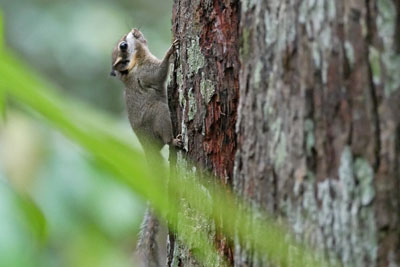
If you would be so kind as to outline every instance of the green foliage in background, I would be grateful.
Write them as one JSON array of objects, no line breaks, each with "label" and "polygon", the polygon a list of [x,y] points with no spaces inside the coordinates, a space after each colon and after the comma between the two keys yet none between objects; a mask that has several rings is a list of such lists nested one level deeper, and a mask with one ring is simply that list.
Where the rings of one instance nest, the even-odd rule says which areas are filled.
[{"label": "green foliage in background", "polygon": [[171,18],[172,0],[73,0],[69,1],[53,0],[0,0],[0,7],[2,7],[7,24],[5,30],[7,42],[19,56],[23,57],[25,62],[35,66],[35,70],[51,78],[54,83],[60,85],[67,95],[74,96],[99,108],[117,114],[124,113],[121,95],[121,87],[116,79],[109,76],[111,64],[111,50],[120,37],[134,27],[141,27],[148,41],[151,51],[161,58],[171,43]]},{"label": "green foliage in background", "polygon": [[[8,182],[0,184],[23,196],[29,196],[46,217],[47,238],[43,247],[37,251],[35,242],[22,233],[29,230],[26,224],[16,224],[10,206],[13,202],[7,201],[9,194],[4,194],[5,199],[0,201],[0,216],[2,223],[0,229],[0,243],[20,253],[9,254],[9,260],[24,259],[28,263],[19,266],[132,266],[132,256],[144,210],[143,201],[118,182],[84,151],[44,123],[31,112],[20,112],[28,109],[9,97],[6,123],[3,123],[5,108],[4,94],[0,94],[0,180]],[[125,140],[132,146],[138,145],[127,121],[122,96],[122,86],[116,79],[109,76],[111,51],[117,39],[132,27],[142,26],[152,50],[157,56],[161,56],[170,45],[170,21],[172,1],[144,0],[75,0],[69,1],[51,0],[20,0],[16,1],[0,0],[5,26],[2,30],[0,46],[5,42],[17,56],[23,60],[28,69],[51,79],[53,88],[65,96],[72,97],[70,112],[76,111],[75,117],[80,117],[80,103],[88,103],[98,108],[92,116],[97,117],[96,122],[108,126],[109,133]],[[0,266],[11,266],[1,261]],[[85,113],[91,112],[83,109]]]}]

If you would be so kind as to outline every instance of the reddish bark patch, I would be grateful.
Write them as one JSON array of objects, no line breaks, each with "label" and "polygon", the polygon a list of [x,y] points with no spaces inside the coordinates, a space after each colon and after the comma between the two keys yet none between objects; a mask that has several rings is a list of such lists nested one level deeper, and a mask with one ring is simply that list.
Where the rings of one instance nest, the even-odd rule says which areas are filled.
[{"label": "reddish bark patch", "polygon": [[239,84],[239,73],[238,46],[237,42],[238,38],[238,34],[239,16],[237,3],[230,3],[230,1],[226,1],[227,3],[215,0],[210,16],[201,16],[201,24],[205,25],[201,32],[200,45],[207,61],[208,68],[212,69],[209,73],[213,74],[212,77],[206,77],[214,82],[215,90],[215,94],[208,104],[204,125],[205,129],[205,135],[203,141],[203,148],[211,160],[213,172],[224,180],[231,178],[233,173],[233,166],[236,149],[236,137],[235,130]]}]

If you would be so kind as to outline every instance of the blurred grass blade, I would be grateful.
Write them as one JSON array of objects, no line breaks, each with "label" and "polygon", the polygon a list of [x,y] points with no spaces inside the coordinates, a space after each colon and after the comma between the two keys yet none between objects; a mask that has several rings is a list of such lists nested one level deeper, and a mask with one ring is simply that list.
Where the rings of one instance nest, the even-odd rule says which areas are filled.
[{"label": "blurred grass blade", "polygon": [[5,120],[6,116],[6,96],[5,91],[1,89],[2,87],[0,84],[0,124]]},{"label": "blurred grass blade", "polygon": [[28,196],[25,196],[15,193],[16,202],[19,206],[25,216],[26,220],[25,222],[35,235],[38,241],[44,242],[47,236],[47,225],[45,217],[41,210],[38,207]]},{"label": "blurred grass blade", "polygon": [[3,50],[4,48],[4,22],[3,17],[4,17],[1,8],[0,10],[0,50]]},{"label": "blurred grass blade", "polygon": [[[2,90],[3,86],[0,86],[0,122],[4,120],[5,119],[6,111],[6,97],[5,92],[6,91]],[[4,31],[3,18],[1,10],[0,11],[0,51],[1,51],[0,53],[2,53],[4,48]],[[1,83],[1,79],[0,81]]]},{"label": "blurred grass blade", "polygon": [[32,199],[14,190],[5,182],[0,180],[0,186],[10,195],[13,200],[12,203],[16,204],[17,211],[22,215],[22,224],[27,227],[34,236],[36,240],[40,243],[44,242],[47,236],[47,223],[44,215]]}]

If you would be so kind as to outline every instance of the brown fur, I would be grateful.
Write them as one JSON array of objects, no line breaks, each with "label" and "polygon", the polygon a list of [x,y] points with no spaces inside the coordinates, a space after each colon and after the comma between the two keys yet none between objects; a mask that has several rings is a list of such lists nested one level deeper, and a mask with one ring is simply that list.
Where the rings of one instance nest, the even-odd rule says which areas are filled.
[{"label": "brown fur", "polygon": [[158,231],[159,224],[157,218],[152,211],[150,207],[148,207],[145,213],[145,215],[142,223],[141,228],[139,235],[139,241],[137,245],[137,249],[136,256],[139,261],[138,267],[160,267],[159,261],[158,248],[156,240],[156,235]]},{"label": "brown fur", "polygon": [[119,41],[113,51],[112,58],[112,67],[116,74],[125,85],[125,96],[130,122],[142,145],[146,153],[150,144],[158,150],[165,144],[169,144],[173,143],[172,127],[167,103],[165,83],[167,76],[169,58],[173,51],[172,47],[168,50],[162,62],[152,55],[147,46],[147,42],[140,31],[133,29],[132,33],[135,39],[134,51],[122,52],[119,48],[119,42],[126,41],[129,33],[123,36]]},{"label": "brown fur", "polygon": [[[128,42],[128,33],[121,38],[114,49],[112,55],[112,73],[120,79],[125,85],[125,99],[127,107],[129,121],[143,148],[151,168],[159,165],[162,160],[159,150],[166,144],[171,144],[178,147],[182,146],[181,138],[173,138],[172,125],[167,101],[166,88],[165,84],[167,78],[169,63],[169,59],[173,52],[173,46],[169,49],[162,60],[158,60],[148,49],[146,40],[140,31],[133,29],[132,34],[134,37],[134,49],[130,46],[127,53],[120,50],[119,45],[122,41]],[[153,213],[148,210],[143,223],[139,243],[137,249],[137,253],[140,257],[140,266],[150,267],[151,266],[158,266],[157,251],[157,247],[154,243],[158,223]],[[178,44],[174,41],[174,45]]]}]

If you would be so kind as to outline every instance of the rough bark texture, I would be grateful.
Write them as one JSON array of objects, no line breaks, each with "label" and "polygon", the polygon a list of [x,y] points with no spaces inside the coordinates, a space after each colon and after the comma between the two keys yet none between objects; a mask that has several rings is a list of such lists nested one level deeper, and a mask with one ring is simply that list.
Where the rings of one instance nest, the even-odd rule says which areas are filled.
[{"label": "rough bark texture", "polygon": [[[225,183],[255,206],[262,208],[285,220],[299,238],[324,251],[330,259],[339,259],[343,266],[400,266],[400,35],[400,1],[390,0],[303,0],[263,1],[175,0],[173,14],[173,33],[181,42],[179,56],[175,62],[170,84],[170,102],[174,117],[175,129],[183,133],[188,157],[200,167],[212,170]],[[212,233],[217,245],[234,266],[266,266],[266,261],[236,244],[232,245],[216,233]],[[179,255],[181,266],[190,266],[187,256],[191,248],[178,244],[169,252]]]},{"label": "rough bark texture", "polygon": [[[173,33],[175,38],[180,40],[180,49],[179,54],[175,60],[168,88],[174,127],[178,133],[182,133],[186,153],[183,153],[186,159],[194,163],[197,168],[211,170],[216,176],[221,178],[222,183],[228,186],[232,183],[234,158],[236,150],[236,139],[235,128],[239,86],[239,71],[240,67],[238,62],[239,46],[238,42],[239,12],[237,1],[198,1],[175,0],[173,10]],[[191,250],[197,249],[195,244],[184,247],[179,241],[175,242],[171,236],[169,265],[189,266],[197,265],[191,255]],[[222,222],[207,223],[199,221],[198,227],[210,233],[210,237],[223,254],[233,263],[233,255],[231,242],[216,232],[215,225]],[[194,220],[198,219],[188,207],[182,216],[193,215]],[[208,262],[206,266],[217,266],[215,262]],[[185,164],[178,158],[178,164]],[[183,198],[182,205],[186,204]]]}]

